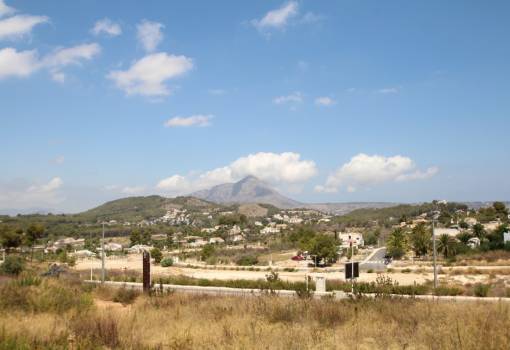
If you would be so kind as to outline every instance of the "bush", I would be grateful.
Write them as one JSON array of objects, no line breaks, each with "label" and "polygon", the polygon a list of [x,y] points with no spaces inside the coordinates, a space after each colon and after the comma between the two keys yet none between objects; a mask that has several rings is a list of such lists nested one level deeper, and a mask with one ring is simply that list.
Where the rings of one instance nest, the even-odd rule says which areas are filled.
[{"label": "bush", "polygon": [[462,288],[455,286],[450,286],[440,285],[435,289],[434,294],[438,296],[456,296],[461,295],[465,292]]},{"label": "bush", "polygon": [[18,275],[23,271],[25,266],[25,262],[21,257],[17,256],[6,256],[5,260],[1,266],[0,265],[1,272],[6,274],[13,275]]},{"label": "bush", "polygon": [[167,267],[172,266],[174,262],[172,258],[171,257],[167,257],[161,260],[161,266],[163,267]]},{"label": "bush", "polygon": [[160,263],[163,257],[162,252],[157,248],[153,248],[150,253],[152,258],[153,258],[155,263]]},{"label": "bush", "polygon": [[258,259],[256,256],[248,255],[243,255],[245,256],[241,256],[238,260],[237,258],[236,264],[242,266],[248,266],[255,265],[258,263]]},{"label": "bush", "polygon": [[490,287],[490,285],[486,285],[481,283],[477,283],[474,287],[474,292],[475,296],[480,297],[487,297]]},{"label": "bush", "polygon": [[123,287],[119,289],[118,289],[113,299],[114,302],[122,303],[120,304],[125,305],[132,304],[136,299],[139,295],[139,292],[131,288],[127,288]]}]

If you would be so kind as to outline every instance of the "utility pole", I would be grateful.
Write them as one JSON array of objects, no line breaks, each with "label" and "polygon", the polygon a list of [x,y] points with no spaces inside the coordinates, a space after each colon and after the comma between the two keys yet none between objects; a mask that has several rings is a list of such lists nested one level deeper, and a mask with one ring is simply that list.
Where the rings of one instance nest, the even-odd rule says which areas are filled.
[{"label": "utility pole", "polygon": [[354,294],[354,266],[353,251],[353,244],[352,240],[351,235],[349,235],[349,239],[351,250],[351,292],[353,296]]},{"label": "utility pole", "polygon": [[102,262],[101,281],[103,285],[105,281],[105,248],[104,244],[105,234],[105,225],[103,221],[102,226],[102,235],[101,250]]},{"label": "utility pole", "polygon": [[435,227],[435,223],[436,217],[434,213],[434,216],[432,220],[432,229],[433,249],[433,262],[434,282],[434,289],[438,288],[437,287],[437,277],[436,258],[436,246]]}]

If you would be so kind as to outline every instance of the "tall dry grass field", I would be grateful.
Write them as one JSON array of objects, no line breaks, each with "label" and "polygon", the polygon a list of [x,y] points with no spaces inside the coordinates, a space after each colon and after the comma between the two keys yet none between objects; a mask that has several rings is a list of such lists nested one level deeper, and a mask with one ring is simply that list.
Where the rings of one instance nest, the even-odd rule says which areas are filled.
[{"label": "tall dry grass field", "polygon": [[[103,348],[136,349],[510,349],[510,306],[505,303],[439,303],[409,300],[386,299],[347,301],[277,298],[272,296],[258,297],[219,297],[179,294],[144,296],[102,288],[89,290],[83,286],[60,283],[62,290],[55,298],[64,298],[65,307],[59,307],[56,299],[51,301],[47,288],[54,288],[59,283],[52,281],[29,286],[17,285],[18,293],[13,293],[11,287],[1,286],[0,349],[99,349]],[[19,305],[9,304],[4,298],[17,298]],[[87,304],[87,300],[94,300],[93,304]]]}]

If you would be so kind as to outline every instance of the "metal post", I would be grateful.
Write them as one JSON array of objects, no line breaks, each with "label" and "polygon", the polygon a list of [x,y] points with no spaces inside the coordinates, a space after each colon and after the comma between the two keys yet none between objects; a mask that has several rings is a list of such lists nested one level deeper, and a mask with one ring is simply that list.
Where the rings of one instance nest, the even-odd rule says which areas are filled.
[{"label": "metal post", "polygon": [[433,218],[432,223],[432,229],[433,249],[433,261],[434,281],[434,289],[438,288],[437,287],[437,277],[436,258],[436,246],[435,227],[435,218]]},{"label": "metal post", "polygon": [[353,250],[353,245],[352,240],[350,235],[349,237],[351,248],[351,293],[354,294],[354,267]]},{"label": "metal post", "polygon": [[104,221],[102,224],[102,238],[101,247],[102,265],[101,280],[104,285],[105,279],[105,245],[104,247],[105,232]]}]

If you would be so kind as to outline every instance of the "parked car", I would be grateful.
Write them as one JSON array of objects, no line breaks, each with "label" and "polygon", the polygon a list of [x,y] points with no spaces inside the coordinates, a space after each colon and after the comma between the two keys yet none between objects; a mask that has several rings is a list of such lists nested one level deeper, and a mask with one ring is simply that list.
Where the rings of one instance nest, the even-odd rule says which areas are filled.
[{"label": "parked car", "polygon": [[291,259],[294,261],[301,261],[305,259],[304,257],[300,255],[295,255],[297,256],[293,256]]}]

